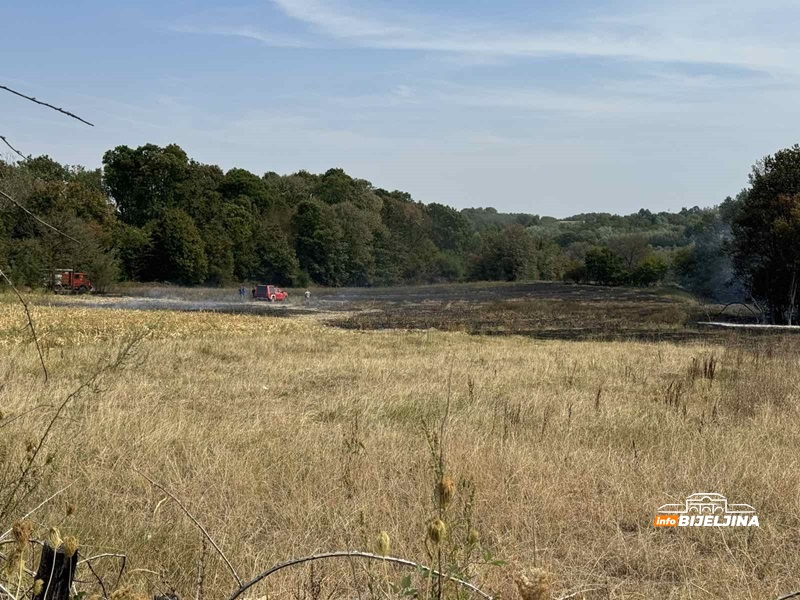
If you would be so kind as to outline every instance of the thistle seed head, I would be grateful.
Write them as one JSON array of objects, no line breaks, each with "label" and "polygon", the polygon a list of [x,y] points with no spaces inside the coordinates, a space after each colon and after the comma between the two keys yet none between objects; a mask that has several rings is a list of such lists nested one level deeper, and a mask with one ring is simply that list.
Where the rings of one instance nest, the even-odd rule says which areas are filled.
[{"label": "thistle seed head", "polygon": [[530,571],[530,577],[523,573],[517,573],[514,578],[521,600],[550,600],[551,596],[551,575],[542,569],[537,568]]},{"label": "thistle seed head", "polygon": [[438,483],[437,486],[437,497],[439,504],[442,508],[446,508],[450,503],[455,493],[456,486],[454,481],[449,475],[444,475]]},{"label": "thistle seed head", "polygon": [[33,528],[31,522],[22,520],[24,521],[19,521],[13,524],[12,529],[12,534],[19,550],[24,550],[28,547]]},{"label": "thistle seed head", "polygon": [[49,544],[55,551],[61,546],[62,540],[60,533],[57,527],[54,526],[49,529],[48,540]]},{"label": "thistle seed head", "polygon": [[471,545],[475,545],[479,543],[480,539],[480,535],[478,531],[473,529],[469,532],[468,539],[468,543]]},{"label": "thistle seed head", "polygon": [[390,552],[390,538],[387,532],[381,531],[377,538],[378,552],[381,556],[387,556]]},{"label": "thistle seed head", "polygon": [[446,524],[442,520],[437,518],[431,521],[428,526],[428,539],[437,546],[445,536],[447,532]]},{"label": "thistle seed head", "polygon": [[75,555],[78,548],[78,543],[77,539],[73,536],[67,536],[63,541],[62,549],[65,555],[70,558]]}]

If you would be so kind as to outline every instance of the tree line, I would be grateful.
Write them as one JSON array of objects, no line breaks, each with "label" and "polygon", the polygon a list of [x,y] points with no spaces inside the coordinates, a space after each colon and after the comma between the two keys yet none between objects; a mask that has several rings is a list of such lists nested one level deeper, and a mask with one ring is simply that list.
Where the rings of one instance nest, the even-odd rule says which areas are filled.
[{"label": "tree line", "polygon": [[16,283],[33,287],[44,285],[45,275],[57,267],[87,271],[101,290],[117,280],[170,282],[185,285],[223,285],[235,282],[267,282],[288,286],[378,286],[477,280],[569,280],[581,283],[648,286],[664,282],[677,283],[699,295],[717,301],[746,301],[756,304],[771,321],[788,321],[796,312],[800,239],[800,147],[796,146],[761,160],[753,169],[749,188],[713,207],[654,213],[644,209],[628,216],[589,212],[564,219],[521,213],[502,213],[490,207],[459,210],[437,203],[423,204],[402,191],[387,191],[335,168],[318,175],[304,171],[284,176],[270,171],[260,176],[239,168],[228,170],[194,161],[176,144],[161,147],[149,144],[135,148],[120,145],[104,154],[102,170],[63,165],[45,156],[14,162],[0,162],[0,185],[19,202],[72,237],[67,241],[12,206],[0,205],[0,263]]}]

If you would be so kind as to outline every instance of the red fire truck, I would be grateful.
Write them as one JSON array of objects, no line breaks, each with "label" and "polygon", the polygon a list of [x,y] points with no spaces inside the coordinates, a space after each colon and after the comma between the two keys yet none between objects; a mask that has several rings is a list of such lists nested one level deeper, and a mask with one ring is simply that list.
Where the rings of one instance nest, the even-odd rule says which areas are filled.
[{"label": "red fire truck", "polygon": [[79,293],[81,294],[91,292],[93,288],[92,284],[85,273],[81,272],[76,272],[71,269],[59,269],[54,272],[51,281],[51,285],[55,293]]}]

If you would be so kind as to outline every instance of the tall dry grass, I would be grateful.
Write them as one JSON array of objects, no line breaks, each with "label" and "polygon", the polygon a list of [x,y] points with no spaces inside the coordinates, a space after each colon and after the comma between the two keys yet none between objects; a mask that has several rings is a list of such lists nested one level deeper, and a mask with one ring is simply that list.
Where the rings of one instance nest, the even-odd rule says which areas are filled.
[{"label": "tall dry grass", "polygon": [[[519,337],[489,338],[438,332],[354,332],[328,328],[312,320],[38,307],[35,313],[52,379],[44,385],[17,306],[0,304],[0,409],[7,418],[40,405],[53,405],[71,391],[133,331],[149,330],[132,365],[99,381],[97,388],[74,402],[50,443],[50,463],[41,467],[35,501],[74,481],[73,487],[33,516],[39,538],[53,525],[79,539],[83,555],[122,551],[129,557],[128,584],[146,592],[175,590],[183,598],[193,597],[203,544],[200,533],[175,504],[136,473],[137,469],[170,488],[203,523],[244,577],[285,558],[350,547],[375,551],[381,531],[390,537],[392,554],[430,563],[429,523],[437,516],[431,455],[422,423],[437,423],[450,396],[445,470],[454,483],[453,520],[473,485],[472,526],[482,546],[509,563],[503,567],[472,566],[470,575],[484,588],[505,598],[515,597],[522,577],[560,593],[583,586],[598,588],[584,598],[714,598],[737,600],[768,598],[800,586],[800,478],[797,344],[787,339],[708,345],[534,341]],[[714,491],[757,507],[760,528],[652,528],[656,508],[697,491]],[[281,597],[356,597],[352,579],[367,581],[363,566],[343,562],[283,571],[252,593]],[[5,468],[24,459],[27,441],[36,439],[49,412],[46,407],[0,428],[0,452]],[[206,555],[205,597],[224,597],[233,587],[226,568],[216,555]],[[392,579],[401,572],[379,566],[371,575]],[[112,579],[117,564],[96,565]],[[14,470],[0,467],[7,482]]]}]

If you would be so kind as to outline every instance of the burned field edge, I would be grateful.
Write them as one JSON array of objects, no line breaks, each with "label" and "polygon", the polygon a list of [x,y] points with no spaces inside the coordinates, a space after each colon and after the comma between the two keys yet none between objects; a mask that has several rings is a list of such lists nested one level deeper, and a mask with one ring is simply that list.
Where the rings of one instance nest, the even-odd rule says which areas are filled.
[{"label": "burned field edge", "polygon": [[216,313],[242,315],[286,317],[315,317],[327,325],[346,330],[439,330],[491,336],[518,335],[540,340],[593,341],[698,342],[735,343],[765,337],[774,338],[782,334],[773,331],[727,330],[697,326],[700,321],[719,320],[734,323],[752,323],[754,317],[742,307],[733,307],[720,314],[725,307],[700,303],[681,290],[669,288],[635,288],[576,285],[552,282],[527,283],[481,283],[411,286],[395,288],[332,288],[314,289],[309,305],[302,301],[303,290],[290,290],[290,301],[274,303],[233,300],[235,290],[157,286],[120,289],[121,294],[92,298],[46,300],[50,306],[81,304],[91,308]]},{"label": "burned field edge", "polygon": [[[764,338],[774,339],[782,334],[766,331],[735,331],[704,328],[696,324],[718,315],[723,306],[700,304],[686,295],[668,290],[647,290],[537,283],[500,286],[488,289],[466,288],[448,293],[443,289],[437,293],[378,293],[374,299],[362,293],[363,301],[357,305],[359,310],[326,319],[327,325],[354,330],[380,330],[389,329],[454,331],[489,336],[519,335],[541,340],[594,341],[697,342],[738,343]],[[752,317],[745,312],[733,310],[719,318],[736,323],[752,323]]]}]

